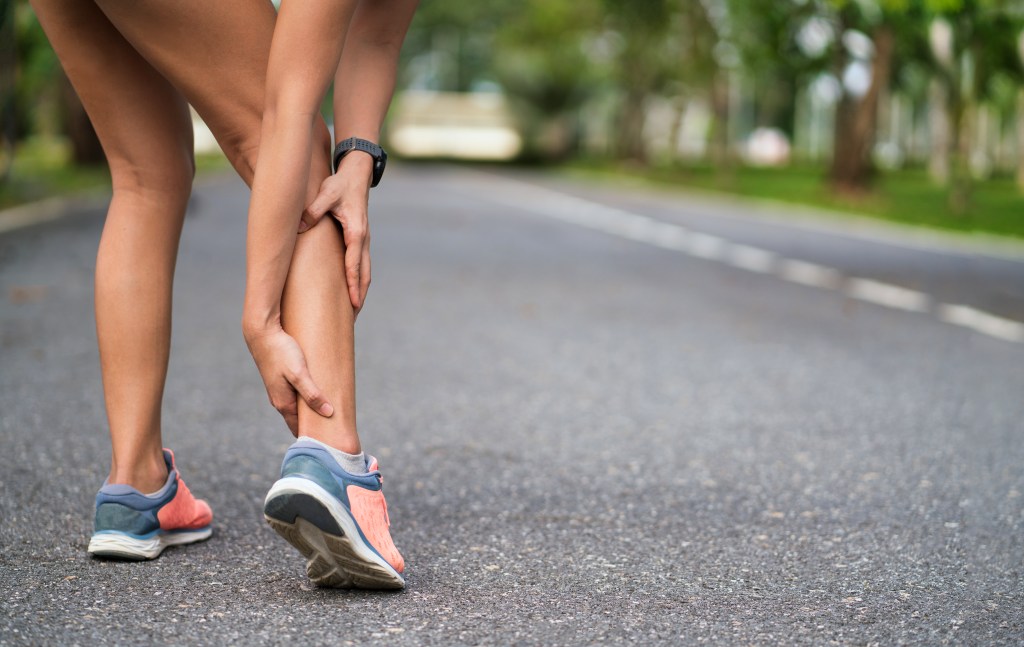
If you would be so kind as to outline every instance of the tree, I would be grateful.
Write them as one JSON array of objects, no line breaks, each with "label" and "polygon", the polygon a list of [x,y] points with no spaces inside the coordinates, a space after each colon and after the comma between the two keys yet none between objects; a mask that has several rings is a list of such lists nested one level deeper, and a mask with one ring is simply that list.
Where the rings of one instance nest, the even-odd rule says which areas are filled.
[{"label": "tree", "polygon": [[996,86],[994,82],[1000,75],[1009,75],[1021,82],[1022,62],[1017,46],[1024,20],[1019,7],[1006,0],[924,0],[932,20],[930,32],[935,74],[941,85],[945,99],[949,134],[945,148],[934,153],[949,158],[949,206],[954,213],[967,214],[970,205],[972,186],[971,152],[973,147],[971,126],[980,102],[991,95]]},{"label": "tree", "polygon": [[[898,34],[913,40],[913,20],[907,20],[911,7],[907,0],[878,0],[874,1],[832,0],[836,13],[836,40],[834,50],[834,73],[843,81],[841,98],[837,106],[835,119],[833,157],[829,175],[833,188],[842,194],[859,194],[868,190],[875,171],[872,155],[876,139],[880,99],[891,84]],[[851,65],[860,65],[862,70],[869,71],[867,88],[854,88],[844,79],[852,70]],[[851,61],[851,41],[856,42],[857,37],[870,39],[862,41],[865,51],[859,54],[860,61]]]},{"label": "tree", "polygon": [[663,85],[668,75],[666,69],[674,63],[664,55],[669,41],[674,5],[670,0],[645,0],[639,3],[632,0],[604,0],[603,4],[611,27],[619,37],[620,43],[615,68],[615,78],[621,97],[616,132],[616,151],[620,158],[642,163],[647,163],[647,152],[644,137],[644,127],[649,98]]},{"label": "tree", "polygon": [[596,5],[580,3],[574,0],[526,0],[516,14],[503,27],[494,42],[503,54],[495,60],[495,72],[498,80],[515,105],[527,140],[529,154],[552,160],[565,159],[574,151],[578,137],[579,126],[576,114],[582,104],[596,93],[604,80],[605,72],[601,60],[607,45],[600,32],[601,14]]}]

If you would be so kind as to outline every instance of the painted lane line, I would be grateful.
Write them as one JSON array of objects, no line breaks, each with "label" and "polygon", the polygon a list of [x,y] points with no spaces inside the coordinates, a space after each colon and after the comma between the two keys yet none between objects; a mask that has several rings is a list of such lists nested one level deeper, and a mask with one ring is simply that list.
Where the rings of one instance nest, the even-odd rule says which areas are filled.
[{"label": "painted lane line", "polygon": [[[724,262],[734,267],[757,273],[774,273],[780,278],[796,284],[839,291],[843,286],[843,275],[836,269],[818,264],[780,256],[768,250],[732,242],[717,236],[691,231],[681,226],[537,186],[513,181],[523,189],[513,194],[505,189],[489,192],[484,199],[627,239],[683,253],[702,259]],[[909,312],[926,313],[931,310],[932,297],[922,292],[874,280],[852,277],[845,282],[845,294],[850,297],[877,305]],[[941,321],[967,328],[989,336],[1011,342],[1024,343],[1024,323],[1004,318],[964,305],[940,304],[935,312]]]},{"label": "painted lane line", "polygon": [[991,337],[1013,342],[1024,343],[1024,324],[988,313],[965,305],[943,303],[939,305],[937,315],[944,322],[968,328]]},{"label": "painted lane line", "polygon": [[686,228],[676,225],[662,222],[658,222],[651,231],[651,238],[646,242],[667,249],[675,251],[686,252],[688,248],[690,237],[690,233]]},{"label": "painted lane line", "polygon": [[772,252],[756,247],[732,243],[730,247],[726,262],[735,267],[757,273],[768,274],[772,272],[779,256]]},{"label": "painted lane line", "polygon": [[846,293],[849,297],[892,308],[913,312],[928,312],[931,300],[929,295],[918,291],[867,279],[851,278],[847,284]]},{"label": "painted lane line", "polygon": [[707,234],[691,232],[687,246],[686,253],[698,258],[709,260],[720,260],[724,257],[728,243],[723,239],[719,237]]},{"label": "painted lane line", "polygon": [[803,285],[828,289],[838,289],[842,279],[841,273],[832,268],[813,263],[786,258],[781,260],[778,269],[778,275],[785,280]]}]

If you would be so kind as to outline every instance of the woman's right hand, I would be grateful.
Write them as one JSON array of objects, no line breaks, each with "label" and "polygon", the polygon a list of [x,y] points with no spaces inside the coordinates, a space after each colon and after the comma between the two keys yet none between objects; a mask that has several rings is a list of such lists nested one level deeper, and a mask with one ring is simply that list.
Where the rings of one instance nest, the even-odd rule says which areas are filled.
[{"label": "woman's right hand", "polygon": [[263,380],[272,406],[280,413],[294,436],[298,437],[298,396],[302,397],[312,410],[325,417],[332,417],[334,409],[312,379],[303,353],[297,342],[280,327],[276,326],[269,329],[256,330],[246,329],[244,333],[246,342]]}]

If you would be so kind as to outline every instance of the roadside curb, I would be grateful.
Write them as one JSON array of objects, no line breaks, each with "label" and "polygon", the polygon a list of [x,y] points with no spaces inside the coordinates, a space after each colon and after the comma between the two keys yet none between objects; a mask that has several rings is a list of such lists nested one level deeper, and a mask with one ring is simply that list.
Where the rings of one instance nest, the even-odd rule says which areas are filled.
[{"label": "roadside curb", "polygon": [[15,206],[4,210],[0,210],[0,234],[6,233],[27,227],[52,221],[77,214],[102,208],[109,203],[110,197],[109,191],[91,191],[71,195],[48,198]]},{"label": "roadside curb", "polygon": [[[87,190],[62,196],[58,196],[21,204],[0,211],[0,235],[20,229],[104,208],[108,205],[111,198],[111,190],[108,188]],[[204,172],[196,177],[193,183],[193,192],[209,185],[224,182],[236,177],[231,169],[217,169]]]}]

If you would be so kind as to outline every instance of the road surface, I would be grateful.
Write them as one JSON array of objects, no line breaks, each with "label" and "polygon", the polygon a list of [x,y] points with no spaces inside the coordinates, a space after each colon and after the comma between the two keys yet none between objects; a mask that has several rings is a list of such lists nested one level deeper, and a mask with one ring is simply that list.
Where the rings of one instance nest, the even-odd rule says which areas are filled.
[{"label": "road surface", "polygon": [[406,591],[396,594],[318,590],[305,579],[301,558],[262,521],[261,504],[291,437],[270,407],[240,335],[246,190],[236,179],[210,180],[197,189],[184,232],[176,286],[174,346],[165,402],[164,433],[193,492],[208,499],[215,512],[215,537],[148,563],[105,563],[86,556],[93,497],[107,470],[108,448],[93,324],[91,279],[103,213],[96,209],[0,236],[0,644],[381,644],[385,645],[790,644],[1020,644],[1024,629],[1024,262],[1010,253],[990,255],[871,230],[846,233],[732,202],[493,169],[396,165],[372,196],[374,283],[357,327],[360,429],[365,447],[380,457],[396,542],[408,562]]}]

